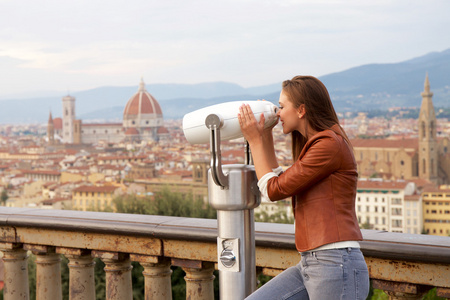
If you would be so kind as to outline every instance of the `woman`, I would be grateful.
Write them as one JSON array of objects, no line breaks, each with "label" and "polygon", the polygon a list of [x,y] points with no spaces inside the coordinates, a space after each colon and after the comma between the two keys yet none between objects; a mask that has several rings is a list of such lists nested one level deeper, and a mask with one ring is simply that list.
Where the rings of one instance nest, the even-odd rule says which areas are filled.
[{"label": "woman", "polygon": [[292,151],[294,164],[284,172],[279,167],[275,155],[272,132],[272,128],[264,129],[264,115],[257,123],[249,105],[242,105],[238,117],[242,131],[251,148],[259,188],[263,196],[275,201],[291,197],[295,219],[295,241],[297,250],[301,253],[301,260],[299,264],[286,270],[271,280],[246,299],[310,299],[314,300],[347,299],[366,299],[369,289],[369,279],[367,267],[357,241],[362,239],[355,212],[355,201],[357,181],[357,168],[350,142],[339,122],[326,88],[317,78],[310,76],[297,76],[290,80],[284,81],[279,99],[280,108],[278,114],[285,134],[292,133]]}]

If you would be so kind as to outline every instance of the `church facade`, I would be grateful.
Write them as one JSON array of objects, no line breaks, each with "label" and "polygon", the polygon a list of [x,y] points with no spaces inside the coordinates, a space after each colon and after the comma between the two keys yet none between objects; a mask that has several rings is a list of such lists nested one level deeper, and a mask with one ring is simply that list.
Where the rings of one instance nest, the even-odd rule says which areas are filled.
[{"label": "church facade", "polygon": [[138,90],[127,102],[123,113],[123,123],[84,123],[80,120],[76,118],[75,107],[76,99],[69,95],[62,98],[63,114],[62,118],[57,118],[53,119],[51,112],[49,117],[47,129],[48,141],[50,145],[60,142],[66,144],[95,144],[101,142],[108,143],[131,142],[146,140],[147,141],[157,141],[167,135],[167,130],[164,126],[162,110],[157,100],[145,89],[145,84],[141,78]]},{"label": "church facade", "polygon": [[380,177],[387,180],[395,180],[402,179],[406,180],[423,179],[438,185],[443,184],[450,184],[450,141],[449,137],[437,137],[437,122],[432,101],[433,94],[430,89],[428,74],[425,79],[424,90],[421,94],[422,98],[422,102],[418,122],[418,139],[412,139],[391,140],[385,139],[353,139],[352,143],[360,177]]}]

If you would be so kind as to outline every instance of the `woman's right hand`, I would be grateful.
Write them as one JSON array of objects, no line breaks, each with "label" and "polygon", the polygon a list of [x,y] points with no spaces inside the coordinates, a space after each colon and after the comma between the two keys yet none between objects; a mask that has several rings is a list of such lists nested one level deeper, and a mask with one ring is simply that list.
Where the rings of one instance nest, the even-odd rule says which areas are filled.
[{"label": "woman's right hand", "polygon": [[238,119],[241,129],[242,134],[243,133],[244,137],[250,144],[255,141],[260,140],[265,133],[264,124],[265,121],[264,114],[261,114],[260,120],[258,123],[253,113],[249,104],[243,104],[239,109]]}]

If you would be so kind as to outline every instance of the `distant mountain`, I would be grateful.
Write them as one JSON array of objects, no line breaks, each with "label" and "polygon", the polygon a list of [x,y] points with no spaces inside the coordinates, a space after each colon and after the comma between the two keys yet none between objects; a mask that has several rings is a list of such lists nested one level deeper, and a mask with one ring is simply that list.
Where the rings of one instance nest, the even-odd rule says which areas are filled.
[{"label": "distant mountain", "polygon": [[390,107],[419,107],[422,99],[420,94],[423,90],[425,77],[428,72],[429,76],[431,89],[434,94],[433,100],[434,106],[445,107],[450,106],[450,49],[440,52],[435,52],[416,58],[399,63],[389,64],[371,64],[353,68],[345,71],[320,77],[329,90],[336,108],[342,111],[349,110],[386,109]]},{"label": "distant mountain", "polygon": [[[450,107],[450,49],[440,52],[435,52],[399,63],[385,64],[370,64],[357,67],[320,77],[329,90],[332,100],[337,111],[365,111],[373,109],[387,109],[391,107],[419,107],[421,103],[421,95],[426,73],[429,75],[434,105],[438,107]],[[176,119],[193,110],[206,106],[227,101],[255,99],[265,99],[274,103],[278,103],[278,98],[281,87],[280,83],[256,87],[244,88],[237,84],[224,82],[193,84],[146,84],[146,89],[157,99],[161,106],[166,119]],[[92,121],[121,120],[125,104],[132,95],[137,92],[138,86],[131,87],[101,87],[89,90],[70,93],[76,98],[76,116],[86,122]],[[22,99],[0,100],[0,123],[46,123],[50,110],[55,118],[60,116],[62,111],[61,98],[65,95]]]}]

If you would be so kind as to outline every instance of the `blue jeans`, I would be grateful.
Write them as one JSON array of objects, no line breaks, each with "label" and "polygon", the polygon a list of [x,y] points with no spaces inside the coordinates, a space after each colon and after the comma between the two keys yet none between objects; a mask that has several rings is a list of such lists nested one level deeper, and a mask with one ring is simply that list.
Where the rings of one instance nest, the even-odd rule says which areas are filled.
[{"label": "blue jeans", "polygon": [[367,267],[363,255],[359,248],[344,248],[302,253],[301,261],[298,265],[291,267],[272,279],[248,297],[245,299],[257,300],[261,300],[265,299],[270,300],[280,299],[287,300],[301,299],[322,300],[343,299],[356,300],[362,300],[367,298],[369,291],[369,276]]}]

